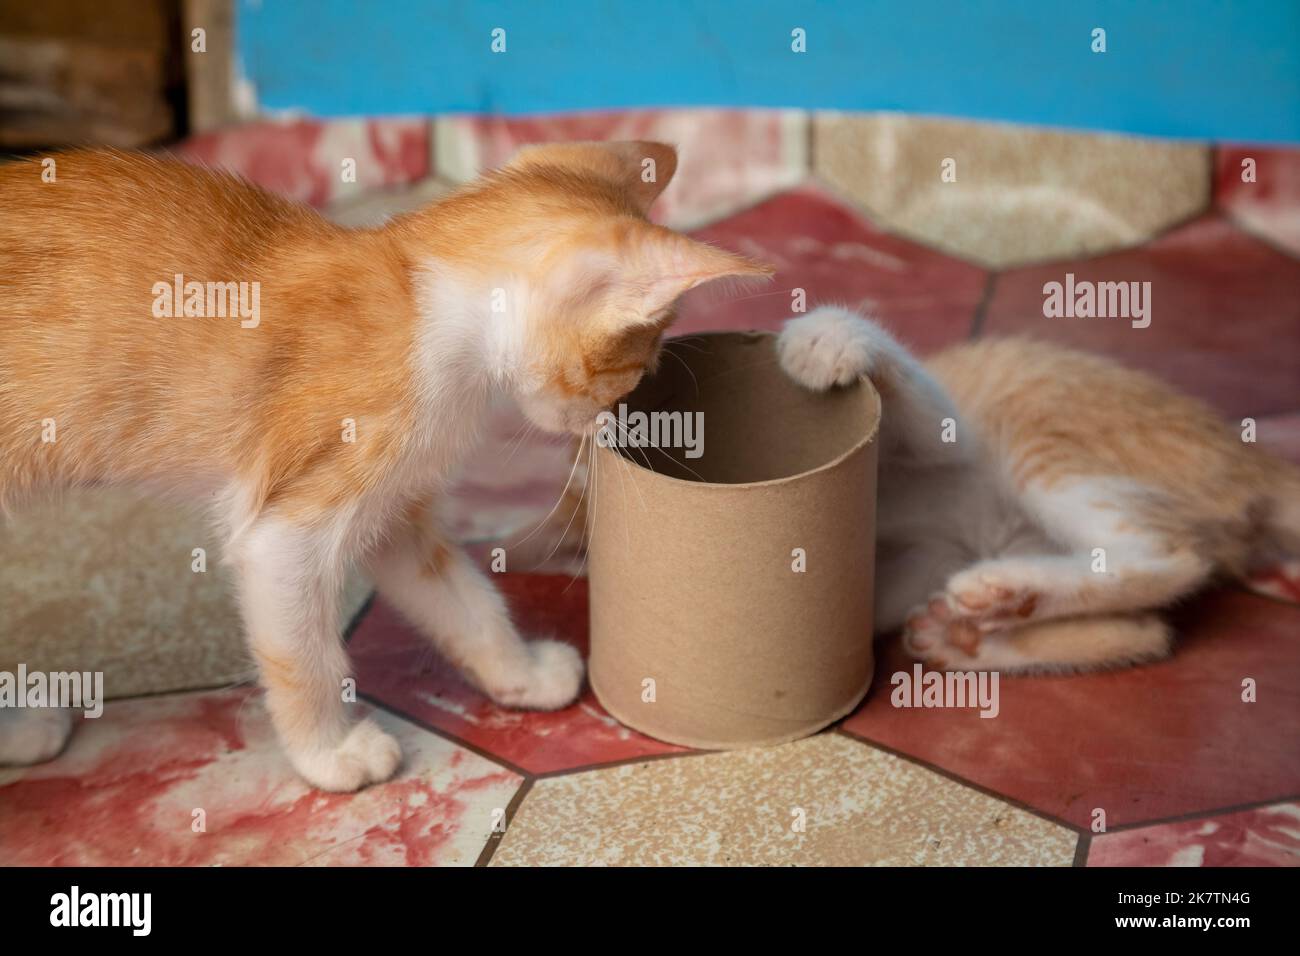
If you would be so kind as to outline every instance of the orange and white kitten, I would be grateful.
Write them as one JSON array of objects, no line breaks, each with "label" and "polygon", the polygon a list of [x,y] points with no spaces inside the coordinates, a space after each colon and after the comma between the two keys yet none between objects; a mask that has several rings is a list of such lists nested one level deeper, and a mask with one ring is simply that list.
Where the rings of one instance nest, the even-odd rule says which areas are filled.
[{"label": "orange and white kitten", "polygon": [[[583,680],[583,662],[568,644],[520,639],[494,586],[437,527],[434,511],[456,468],[476,440],[493,394],[509,393],[533,422],[550,431],[582,433],[654,363],[677,300],[686,290],[722,276],[766,276],[769,269],[647,222],[646,211],[676,170],[675,151],[658,143],[559,144],[525,149],[513,162],[434,205],[374,229],[350,230],[228,175],[141,155],[83,150],[0,168],[0,510],[51,489],[117,482],[184,494],[210,508],[226,534],[225,556],[237,572],[243,614],[276,731],[293,766],[316,787],[345,792],[390,777],[401,762],[398,743],[371,720],[351,721],[342,696],[350,665],[340,637],[339,594],[346,567],[355,562],[369,570],[379,590],[485,693],[507,706],[550,709],[572,702]],[[0,763],[46,758],[61,748],[67,729],[56,711],[0,721]]]},{"label": "orange and white kitten", "polygon": [[1300,471],[1241,438],[1205,406],[1150,377],[1102,358],[1027,339],[988,339],[957,345],[921,364],[878,325],[844,308],[823,308],[788,321],[777,342],[783,369],[807,388],[822,390],[867,376],[881,393],[883,412],[879,470],[876,631],[903,629],[903,643],[912,655],[941,668],[1018,672],[1079,670],[1136,663],[1166,656],[1172,647],[1169,627],[1153,612],[1203,586],[1215,576],[1238,576],[1278,555],[1300,553]]}]

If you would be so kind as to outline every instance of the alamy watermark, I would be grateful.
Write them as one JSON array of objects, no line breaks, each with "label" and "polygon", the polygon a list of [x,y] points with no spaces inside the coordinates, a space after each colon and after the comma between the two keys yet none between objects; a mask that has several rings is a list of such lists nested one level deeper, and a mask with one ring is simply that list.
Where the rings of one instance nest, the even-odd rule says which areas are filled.
[{"label": "alamy watermark", "polygon": [[1049,318],[1130,318],[1132,328],[1147,328],[1151,322],[1151,281],[1094,282],[1087,280],[1076,281],[1074,273],[1067,273],[1064,282],[1051,281],[1044,284],[1042,290],[1044,296],[1043,315]]},{"label": "alamy watermark", "polygon": [[0,671],[0,708],[56,708],[83,709],[85,717],[95,719],[103,714],[103,672],[52,672],[28,671],[26,664],[19,664],[16,672]]},{"label": "alamy watermark", "polygon": [[52,927],[121,927],[131,929],[133,935],[138,937],[150,935],[152,894],[148,892],[99,893],[82,891],[78,885],[72,885],[68,893],[55,893],[50,899],[51,909],[49,921]]},{"label": "alamy watermark", "polygon": [[620,403],[617,412],[603,411],[597,415],[595,440],[602,448],[683,448],[687,459],[698,459],[703,455],[704,435],[703,412],[659,411],[649,412],[637,411],[629,412],[625,403]]},{"label": "alamy watermark", "polygon": [[916,663],[911,672],[899,671],[891,676],[890,682],[894,687],[890,699],[895,708],[980,708],[980,718],[995,718],[1000,713],[1000,673],[996,671],[962,672],[925,671],[921,663]]},{"label": "alamy watermark", "polygon": [[171,283],[163,281],[154,283],[151,290],[154,297],[151,314],[157,318],[187,317],[239,318],[241,328],[256,328],[260,323],[260,282],[186,281],[183,274],[176,273]]}]

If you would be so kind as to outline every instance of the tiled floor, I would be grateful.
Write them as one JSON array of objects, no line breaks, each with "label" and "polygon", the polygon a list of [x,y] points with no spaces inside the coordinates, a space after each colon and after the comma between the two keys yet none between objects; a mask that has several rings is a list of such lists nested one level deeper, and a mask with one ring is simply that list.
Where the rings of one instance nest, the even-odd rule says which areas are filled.
[{"label": "tiled floor", "polygon": [[[0,863],[533,865],[538,864],[777,864],[1296,865],[1300,860],[1300,564],[1242,588],[1220,588],[1177,610],[1178,648],[1172,660],[1139,669],[1076,677],[1005,679],[997,720],[970,710],[895,709],[888,677],[910,667],[892,638],[879,646],[876,685],[857,711],[823,734],[779,748],[705,755],[653,741],[616,723],[587,691],[575,705],[551,715],[503,711],[476,693],[378,599],[359,613],[350,641],[362,703],[401,738],[407,759],[397,779],[350,797],[308,791],[276,750],[257,691],[245,686],[112,700],[101,720],[84,721],[65,754],[40,768],[0,771]],[[857,143],[872,124],[785,114],[699,112],[506,121],[466,120],[259,124],[188,145],[180,152],[234,164],[260,183],[363,221],[435,194],[527,141],[558,138],[665,137],[683,144],[683,166],[659,216],[708,240],[773,262],[780,271],[771,287],[735,300],[703,291],[684,307],[680,328],[776,328],[802,289],[809,305],[841,301],[870,308],[920,353],[975,335],[1025,331],[1111,354],[1204,397],[1231,419],[1256,418],[1259,439],[1300,460],[1300,151],[1158,146],[1101,138],[1070,140],[1069,161],[1050,162],[1066,139],[1009,133],[1009,147],[988,130],[971,139],[929,121]],[[538,521],[557,497],[568,470],[565,445],[523,436],[513,411],[504,408],[460,487],[453,525],[465,539],[491,540]],[[959,182],[976,187],[981,169],[999,169],[993,180],[1060,188],[1062,208],[1035,208],[1033,188],[984,190],[985,209],[946,241],[925,231],[925,208],[959,209],[976,192],[940,200],[918,179],[892,204],[886,178],[905,156],[938,163],[958,141]],[[499,579],[523,629],[586,647],[586,580],[517,570]],[[1138,331],[1122,321],[1043,319],[1042,285],[1065,277],[1152,282],[1153,324]],[[235,639],[214,598],[189,612],[173,587],[159,587],[154,627],[180,613],[228,650],[130,690],[200,687],[228,679]],[[1047,262],[1022,240],[1049,229],[1062,216],[1082,231]],[[137,619],[100,601],[82,615],[89,621]],[[1033,149],[1042,157],[1004,170],[997,151]],[[52,594],[32,603],[32,621],[63,613]],[[335,171],[345,158],[358,159],[358,183],[343,182]],[[177,532],[175,550],[188,562],[190,534]],[[877,152],[858,169],[849,160],[868,145]],[[1099,153],[1103,177],[1076,150]],[[152,635],[142,661],[168,644]],[[92,572],[61,555],[54,566]]]}]

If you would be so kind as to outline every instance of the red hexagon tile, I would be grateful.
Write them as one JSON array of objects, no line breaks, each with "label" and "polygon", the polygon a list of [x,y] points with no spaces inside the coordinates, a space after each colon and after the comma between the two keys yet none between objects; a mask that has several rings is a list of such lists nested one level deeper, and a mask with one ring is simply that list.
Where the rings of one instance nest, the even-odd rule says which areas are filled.
[{"label": "red hexagon tile", "polygon": [[[588,687],[574,705],[556,712],[528,712],[501,708],[468,684],[394,611],[379,599],[354,632],[349,645],[360,692],[367,697],[531,773],[546,773],[658,754],[681,752],[681,748],[648,738],[619,724],[602,709]],[[529,637],[551,637],[571,643],[587,655],[587,581],[556,575],[502,574],[497,580],[520,630]]]},{"label": "red hexagon tile", "polygon": [[[1104,353],[1151,372],[1213,404],[1228,416],[1258,416],[1300,409],[1300,263],[1245,233],[1220,216],[1205,216],[1142,247],[1095,258],[1015,269],[998,276],[982,334],[1029,333],[1069,345]],[[1065,284],[1070,274],[1077,290],[1081,282],[1150,282],[1150,326],[1136,329],[1129,318],[1044,317],[1045,284],[1055,282]]]},{"label": "red hexagon tile", "polygon": [[777,329],[792,313],[792,289],[805,289],[808,310],[823,304],[845,304],[862,308],[883,321],[908,345],[924,353],[967,337],[986,284],[985,271],[880,230],[838,200],[811,186],[785,193],[692,235],[698,238],[772,264],[778,271],[772,284],[742,290],[705,288],[684,300],[675,333],[721,329]]},{"label": "red hexagon tile", "polygon": [[1300,148],[1224,146],[1216,152],[1215,193],[1217,203],[1246,228],[1300,256]]},{"label": "red hexagon tile", "polygon": [[404,764],[395,780],[352,794],[328,794],[312,789],[295,775],[277,744],[257,690],[238,689],[108,702],[102,718],[81,721],[66,751],[52,762],[25,769],[0,770],[0,861],[13,865],[473,865],[522,780],[519,775],[383,711],[374,715],[403,744]]},{"label": "red hexagon tile", "polygon": [[1091,867],[1124,866],[1194,866],[1217,867],[1240,866],[1300,866],[1300,803],[1292,801],[1221,815],[1102,834],[1092,837],[1086,864]]},{"label": "red hexagon tile", "polygon": [[[1286,602],[1300,604],[1300,557],[1293,560],[1286,560],[1274,565],[1256,570],[1246,581],[1246,585],[1254,592]],[[1288,414],[1273,416],[1259,420],[1257,424],[1257,440],[1276,454],[1300,466],[1300,410]]]},{"label": "red hexagon tile", "polygon": [[654,207],[654,219],[682,229],[716,219],[802,181],[807,172],[807,116],[800,111],[728,110],[700,109],[604,112],[532,117],[468,116],[438,118],[436,129],[436,161],[441,174],[462,182],[507,161],[519,147],[535,143],[581,140],[657,140],[677,145],[679,153],[678,173]]},{"label": "red hexagon tile", "polygon": [[[1300,609],[1236,590],[1220,590],[1194,599],[1172,617],[1179,637],[1173,657],[1161,663],[1097,674],[1002,678],[998,714],[984,719],[974,709],[898,709],[891,705],[891,674],[913,669],[893,638],[884,644],[872,691],[863,707],[842,724],[848,731],[952,772],[971,782],[1080,826],[1091,826],[1094,809],[1103,809],[1110,827],[1205,812],[1300,793],[1300,656],[1295,652],[1300,626]],[[1243,679],[1256,681],[1256,703],[1243,702]]]},{"label": "red hexagon tile", "polygon": [[[227,169],[270,191],[317,206],[377,188],[406,184],[431,176],[430,121],[423,119],[296,120],[287,122],[257,121],[201,134],[182,143],[174,151],[181,157],[201,164]],[[343,181],[343,160],[356,160],[355,181]]]}]

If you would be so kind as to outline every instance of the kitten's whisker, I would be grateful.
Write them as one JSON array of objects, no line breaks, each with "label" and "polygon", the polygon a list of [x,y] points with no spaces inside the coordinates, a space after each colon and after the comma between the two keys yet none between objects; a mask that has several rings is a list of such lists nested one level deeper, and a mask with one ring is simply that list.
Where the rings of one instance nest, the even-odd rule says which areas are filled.
[{"label": "kitten's whisker", "polygon": [[[668,455],[661,449],[654,449],[658,451],[675,464],[680,466],[688,471],[702,482],[708,482],[705,478],[680,459]],[[650,463],[648,454],[644,450],[629,443],[623,447],[633,448],[641,453],[646,463],[647,469],[656,474],[659,474]],[[625,435],[630,431],[623,423],[618,423],[624,430]],[[617,418],[612,420],[617,422]]]},{"label": "kitten's whisker", "polygon": [[528,428],[531,423],[529,419],[524,418],[520,423],[515,432],[507,442],[507,448],[517,440],[522,432]]},{"label": "kitten's whisker", "polygon": [[691,350],[701,354],[708,354],[704,349],[697,345],[691,344],[691,339],[696,338],[702,338],[702,336],[691,336],[674,339],[664,344],[664,350],[677,346]]},{"label": "kitten's whisker", "polygon": [[[626,479],[623,473],[625,465],[621,461],[613,464],[620,481],[620,486],[622,490],[624,501],[623,511],[625,516],[628,511],[628,505],[626,491]],[[628,528],[628,523],[625,517],[624,521],[625,541],[626,550],[630,553],[630,534]],[[645,511],[644,503],[644,499],[642,498],[643,511]],[[638,487],[638,494],[640,494]]]},{"label": "kitten's whisker", "polygon": [[584,528],[581,537],[582,545],[581,549],[582,555],[578,572],[573,575],[568,585],[563,589],[562,594],[566,592],[580,576],[584,576],[591,541],[594,534],[595,513],[598,490],[596,486],[598,463],[598,456],[596,452],[596,444],[593,440],[590,451],[589,484],[592,489],[592,503],[584,515]]},{"label": "kitten's whisker", "polygon": [[[567,537],[574,520],[581,509],[588,489],[592,483],[592,477],[589,463],[588,480],[584,485],[578,503],[564,529],[551,550],[536,567],[544,565],[551,559]],[[582,453],[583,447],[587,445],[586,439],[588,435],[584,434],[579,449],[579,458]],[[577,464],[577,458],[575,458],[575,471]],[[596,444],[592,441],[592,448]]]},{"label": "kitten's whisker", "polygon": [[547,514],[525,537],[512,543],[511,547],[518,547],[526,542],[544,526],[555,513],[562,503],[572,481],[582,455],[583,448],[586,443],[588,435],[584,434],[581,439],[570,473],[556,503]]},{"label": "kitten's whisker", "polygon": [[622,447],[640,454],[646,468],[653,473],[657,473],[653,467],[646,451],[628,440],[630,433],[629,427],[615,419],[614,421],[624,430],[621,439],[623,443]]},{"label": "kitten's whisker", "polygon": [[514,445],[506,459],[504,464],[509,464],[522,446],[523,446],[535,431],[537,426],[533,422],[528,421],[522,436],[514,444]]},{"label": "kitten's whisker", "polygon": [[695,385],[696,397],[698,398],[700,393],[699,388],[699,383],[693,370],[690,366],[681,356],[677,355],[669,349],[665,348],[663,353],[671,356],[677,360],[688,373],[692,379]]},{"label": "kitten's whisker", "polygon": [[[633,484],[634,489],[637,493],[640,500],[643,512],[648,512],[648,508],[645,502],[643,494],[640,490],[639,486],[634,479]],[[619,456],[618,466],[620,470],[620,475],[622,475],[622,470],[629,467],[633,464],[621,456]]]}]

